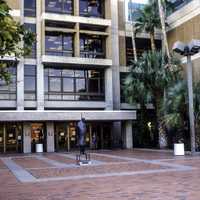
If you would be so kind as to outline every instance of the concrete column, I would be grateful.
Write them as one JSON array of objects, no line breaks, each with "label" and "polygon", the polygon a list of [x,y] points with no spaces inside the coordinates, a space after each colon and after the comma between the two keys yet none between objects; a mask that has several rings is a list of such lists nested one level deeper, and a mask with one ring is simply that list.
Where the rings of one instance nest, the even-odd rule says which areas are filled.
[{"label": "concrete column", "polygon": [[79,16],[79,0],[74,0],[74,14],[75,16]]},{"label": "concrete column", "polygon": [[17,68],[17,110],[24,110],[24,59],[21,59],[21,60],[18,65]]},{"label": "concrete column", "polygon": [[75,31],[74,44],[74,51],[75,57],[80,57],[80,40],[79,27],[79,23],[76,23],[75,27],[76,33]]},{"label": "concrete column", "polygon": [[113,87],[112,82],[112,68],[108,68],[106,69],[105,70],[105,96],[106,106],[106,110],[113,110],[113,89],[112,85]]},{"label": "concrete column", "polygon": [[41,41],[42,35],[42,25],[41,20],[42,0],[36,0],[36,15],[37,21],[36,25],[37,41],[37,110],[44,110],[44,67],[41,61],[42,47],[42,39]]},{"label": "concrete column", "polygon": [[47,131],[47,152],[54,152],[55,150],[54,135],[54,126],[53,122],[48,122],[46,123]]},{"label": "concrete column", "polygon": [[119,40],[118,21],[118,1],[114,0],[111,0],[111,13],[112,19],[111,17],[112,27],[112,60],[113,64],[112,68],[113,72],[113,96],[115,97],[113,100],[114,109],[117,110],[121,109],[120,108],[120,72],[119,53]]},{"label": "concrete column", "polygon": [[23,152],[26,153],[31,153],[31,124],[29,123],[24,123],[23,126]]},{"label": "concrete column", "polygon": [[[24,58],[21,58],[19,64],[18,62],[17,71],[17,106],[16,104],[17,110],[24,110]],[[23,24],[24,24],[24,1],[20,1],[20,23]],[[23,48],[24,44],[22,41],[20,45],[21,45]]]},{"label": "concrete column", "polygon": [[132,125],[132,121],[126,121],[125,124],[125,147],[128,149],[132,149],[133,147],[133,138]]}]

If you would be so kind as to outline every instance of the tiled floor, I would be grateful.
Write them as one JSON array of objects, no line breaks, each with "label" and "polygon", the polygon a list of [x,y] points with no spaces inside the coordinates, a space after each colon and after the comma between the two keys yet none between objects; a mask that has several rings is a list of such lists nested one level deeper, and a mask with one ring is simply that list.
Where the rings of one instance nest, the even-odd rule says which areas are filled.
[{"label": "tiled floor", "polygon": [[200,200],[200,157],[173,157],[172,153],[165,153],[148,151],[134,150],[130,151],[126,150],[118,150],[116,151],[99,151],[91,153],[92,165],[80,167],[76,165],[75,154],[71,153],[34,154],[26,156],[10,155],[0,157],[0,200],[9,200],[13,199],[18,200],[66,200],[64,199],[84,200],[88,199],[95,200],[113,199],[120,200],[156,200],[160,199],[165,200]]}]

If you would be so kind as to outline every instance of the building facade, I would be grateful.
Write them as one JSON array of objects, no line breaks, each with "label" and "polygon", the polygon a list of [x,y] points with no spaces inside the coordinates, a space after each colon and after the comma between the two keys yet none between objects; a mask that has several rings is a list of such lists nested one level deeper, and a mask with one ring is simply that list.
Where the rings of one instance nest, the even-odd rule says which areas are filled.
[{"label": "building facade", "polygon": [[13,57],[4,57],[5,61],[11,63],[9,69],[12,76],[12,82],[7,86],[2,80],[0,86],[0,122],[0,152],[21,152],[28,153],[35,152],[37,143],[43,144],[44,151],[48,152],[61,151],[69,151],[77,148],[77,139],[76,124],[83,116],[87,122],[87,131],[86,142],[88,148],[101,149],[105,149],[119,147],[132,148],[133,144],[132,133],[132,121],[136,119],[136,112],[133,110],[121,110],[120,91],[119,26],[119,2],[115,0],[42,0],[5,0],[11,8],[11,15],[18,21],[36,34],[36,40],[32,47],[32,52],[28,57],[20,58],[17,63],[13,61]]}]

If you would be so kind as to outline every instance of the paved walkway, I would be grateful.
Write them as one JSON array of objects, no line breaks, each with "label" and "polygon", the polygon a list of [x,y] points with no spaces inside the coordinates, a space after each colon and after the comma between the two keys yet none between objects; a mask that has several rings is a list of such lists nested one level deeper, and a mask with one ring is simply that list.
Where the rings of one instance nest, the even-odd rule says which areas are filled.
[{"label": "paved walkway", "polygon": [[81,167],[76,165],[75,158],[75,154],[71,153],[47,153],[41,154],[5,156],[0,157],[0,200],[9,200],[13,199],[28,200],[55,200],[72,199],[76,200],[93,199],[101,200],[105,199],[128,200],[156,200],[160,199],[165,200],[200,200],[200,157],[173,157],[172,153],[135,150],[130,151],[126,150],[116,150],[114,151],[103,151],[91,152],[92,164],[88,166]]}]

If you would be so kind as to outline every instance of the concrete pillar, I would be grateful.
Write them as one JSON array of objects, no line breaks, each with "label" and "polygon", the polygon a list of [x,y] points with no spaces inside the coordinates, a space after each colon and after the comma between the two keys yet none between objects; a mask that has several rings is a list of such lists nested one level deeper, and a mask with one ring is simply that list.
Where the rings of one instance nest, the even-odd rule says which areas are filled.
[{"label": "concrete pillar", "polygon": [[112,82],[112,68],[108,68],[106,69],[105,70],[105,96],[106,106],[106,110],[113,110],[113,89],[112,85],[113,87]]},{"label": "concrete pillar", "polygon": [[23,126],[23,152],[26,153],[31,153],[31,124],[29,123],[24,123]]},{"label": "concrete pillar", "polygon": [[74,14],[75,16],[79,16],[79,0],[74,0]]},{"label": "concrete pillar", "polygon": [[42,47],[42,43],[41,39],[42,33],[41,13],[42,7],[42,0],[36,0],[36,15],[37,21],[36,25],[37,41],[37,110],[44,110],[44,67],[41,61]]},{"label": "concrete pillar", "polygon": [[119,110],[120,108],[120,72],[119,53],[119,40],[118,21],[118,1],[114,0],[111,0],[111,13],[112,19],[111,17],[112,27],[112,60],[113,64],[112,68],[113,72],[113,97],[114,95],[113,101],[113,105],[115,110]]},{"label": "concrete pillar", "polygon": [[79,23],[76,23],[75,27],[76,33],[75,31],[74,44],[74,53],[75,57],[80,57],[80,40],[79,27]]},{"label": "concrete pillar", "polygon": [[125,147],[128,149],[132,149],[133,147],[133,138],[132,125],[132,121],[126,121],[125,124]]},{"label": "concrete pillar", "polygon": [[54,135],[54,126],[53,122],[48,122],[46,123],[47,131],[47,152],[54,152],[55,150]]},{"label": "concrete pillar", "polygon": [[[24,58],[21,58],[19,64],[18,62],[17,71],[17,84],[16,82],[17,86],[17,105],[16,103],[17,110],[24,110]],[[24,1],[20,1],[20,23],[23,24],[24,24]],[[24,44],[22,41],[20,45],[21,45],[23,48]]]},{"label": "concrete pillar", "polygon": [[24,110],[24,59],[21,59],[21,60],[18,65],[17,68],[17,84],[16,82],[17,86],[17,110]]}]

